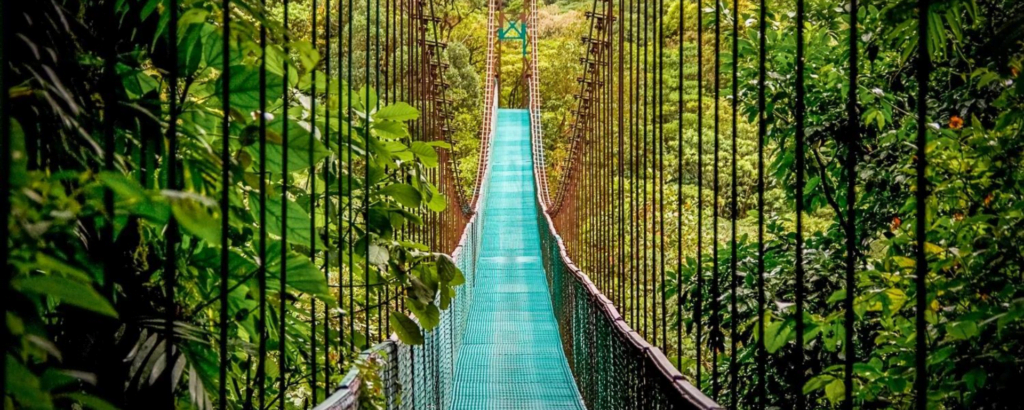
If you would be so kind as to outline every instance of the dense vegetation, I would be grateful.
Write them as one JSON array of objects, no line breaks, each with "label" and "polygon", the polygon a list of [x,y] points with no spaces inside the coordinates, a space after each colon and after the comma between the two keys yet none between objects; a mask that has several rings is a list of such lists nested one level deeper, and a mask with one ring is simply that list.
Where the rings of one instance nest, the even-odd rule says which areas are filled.
[{"label": "dense vegetation", "polygon": [[[287,251],[281,245],[281,225],[268,226],[268,394],[301,409],[315,399],[307,371],[287,371],[287,392],[277,392],[278,305],[286,301],[287,370],[337,367],[385,329],[356,330],[326,357],[309,355],[316,340],[335,340],[344,314],[336,285],[344,274],[363,286],[367,256],[373,262],[373,278],[410,291],[459,283],[446,259],[394,233],[421,220],[407,208],[444,210],[444,199],[429,180],[400,178],[437,165],[435,148],[413,139],[404,123],[419,117],[412,107],[385,100],[368,130],[360,120],[377,105],[373,91],[367,93],[362,38],[349,51],[336,41],[312,38],[311,1],[291,1],[289,38],[284,38],[282,3],[273,0],[265,13],[256,1],[235,1],[230,54],[222,55],[219,0],[182,1],[177,68],[169,51],[167,1],[116,2],[47,0],[39,4],[15,6],[29,18],[17,19],[14,70],[19,83],[11,90],[18,152],[10,217],[13,273],[7,319],[14,342],[8,353],[6,408],[134,407],[168,392],[154,387],[181,378],[175,396],[181,408],[207,408],[217,389],[219,226],[222,61],[230,61],[231,257],[229,400],[242,404],[253,397],[258,331],[258,195],[259,23],[271,26],[268,62],[269,159],[291,150],[285,186],[282,163],[268,163],[268,212],[288,207]],[[757,212],[757,89],[758,1],[721,2],[722,41],[715,50],[715,2],[666,0],[663,116],[652,120],[663,125],[665,185],[656,187],[646,176],[628,174],[614,185],[645,191],[651,208],[656,190],[664,190],[667,206],[651,218],[665,218],[666,255],[626,255],[667,263],[667,284],[646,282],[643,289],[669,301],[666,351],[691,380],[703,368],[702,389],[726,401],[733,393],[749,404],[754,393],[757,322],[757,223],[765,218],[767,387],[771,405],[790,409],[797,394],[805,394],[813,408],[839,408],[843,395],[846,200],[846,153],[853,149],[858,164],[856,195],[855,404],[861,408],[911,409],[914,378],[914,197],[916,10],[905,0],[861,0],[860,13],[859,139],[851,141],[845,111],[849,27],[845,3],[807,0],[807,141],[804,237],[806,278],[805,384],[794,390],[794,180],[794,1],[768,0],[768,103],[764,213]],[[1022,254],[1024,119],[1024,3],[1012,0],[936,0],[929,11],[932,72],[929,105],[928,299],[929,395],[935,408],[1019,409],[1014,390],[1024,378],[1024,262]],[[452,113],[450,123],[463,189],[471,191],[476,171],[486,39],[486,1],[453,0],[437,3]],[[549,178],[554,186],[567,160],[574,104],[590,1],[557,1],[541,6],[539,34],[542,120]],[[732,19],[739,19],[737,175],[721,171],[723,188],[737,179],[738,195],[711,191],[714,170],[730,170],[731,152],[716,166],[710,159],[717,104],[721,138],[731,143]],[[696,341],[695,322],[711,323],[711,309],[694,318],[698,290],[707,302],[712,281],[729,290],[731,221],[737,221],[739,290],[721,296],[721,331]],[[525,65],[516,42],[502,44],[500,101],[503,107],[525,108]],[[177,89],[178,182],[167,181],[170,87]],[[161,360],[168,302],[175,307],[178,361],[171,367]],[[729,374],[730,344],[738,344],[738,392],[722,377],[715,392],[710,369]],[[414,315],[429,327],[439,308],[423,297]],[[178,268],[173,301],[167,298],[163,273],[169,260]],[[347,135],[357,149],[366,138],[389,141],[372,151],[344,149]],[[105,169],[105,136],[115,135],[114,168]],[[336,217],[332,210],[365,210],[388,218]],[[335,27],[366,30],[365,10],[357,8],[354,20]],[[275,282],[284,253],[289,281],[283,293]],[[698,211],[704,215],[702,260],[697,259]],[[716,53],[721,56],[720,99],[714,99]],[[704,152],[703,191],[698,191],[698,149]],[[114,193],[115,215],[106,215],[105,189]],[[698,147],[697,114],[704,115],[704,147]],[[522,1],[509,1],[506,16],[522,13]],[[351,68],[337,59],[339,49],[356,57]],[[705,289],[696,289],[697,264],[703,264]],[[288,148],[280,138],[285,116],[290,120]],[[378,294],[355,292],[359,302],[377,302]],[[719,246],[718,272],[712,270],[711,247]],[[366,168],[381,179],[363,187]],[[351,261],[339,250],[357,244]],[[182,235],[170,237],[172,216]],[[354,175],[334,164],[354,163]],[[738,302],[738,317],[729,312],[732,298]],[[706,28],[698,42],[697,19]],[[711,219],[715,202],[722,218]],[[167,240],[180,239],[168,254]]]},{"label": "dense vegetation", "polygon": [[[841,368],[843,345],[843,311],[839,302],[845,295],[843,254],[845,229],[854,229],[858,238],[855,299],[855,402],[867,408],[909,408],[912,403],[914,336],[914,288],[915,198],[914,165],[916,45],[917,13],[912,4],[890,1],[861,2],[859,47],[861,60],[858,91],[861,137],[851,141],[844,111],[848,57],[848,25],[843,9],[825,2],[808,2],[807,47],[807,188],[804,199],[808,212],[826,219],[818,228],[805,233],[807,307],[805,341],[810,380],[798,392],[782,390],[794,374],[788,366],[793,340],[792,282],[793,250],[789,214],[765,214],[770,237],[766,262],[769,307],[765,344],[771,354],[769,388],[776,403],[788,403],[796,393],[809,394],[814,407],[828,407],[842,400]],[[928,277],[927,307],[929,398],[933,408],[1017,408],[1015,387],[1024,376],[1020,368],[1024,336],[1024,285],[1021,274],[1020,178],[1024,101],[1018,75],[1024,62],[1024,32],[1019,24],[1024,8],[1018,1],[934,1],[929,12],[929,53],[933,65],[927,102],[929,119],[927,231]],[[794,168],[792,73],[795,49],[791,5],[769,1],[768,69],[769,141],[774,154],[766,173],[786,192],[786,209],[792,209]],[[737,295],[743,315],[727,319],[740,322],[741,362],[751,358],[752,312],[756,312],[749,273],[755,271],[756,249],[749,237],[741,244],[739,260],[748,279]],[[756,112],[756,24],[741,32],[740,98],[749,119]],[[852,149],[857,163],[856,223],[848,227],[844,199],[846,151]],[[754,19],[756,8],[740,11],[740,22]],[[749,381],[750,367],[736,377]]]},{"label": "dense vegetation", "polygon": [[[239,408],[307,408],[326,397],[324,387],[335,386],[361,349],[395,331],[407,342],[422,340],[421,330],[405,313],[377,308],[351,312],[350,306],[397,306],[398,298],[428,331],[463,278],[450,259],[412,240],[427,214],[445,211],[447,201],[427,175],[439,166],[437,149],[448,145],[409,133],[420,114],[412,105],[378,97],[371,76],[379,66],[341,63],[336,35],[331,56],[322,24],[331,10],[292,0],[287,31],[282,2],[233,1],[229,11],[218,1],[49,1],[9,3],[4,31],[18,35],[6,53],[14,78],[11,90],[13,171],[9,238],[11,273],[7,300],[5,408],[147,408],[174,401],[176,408],[209,409],[222,399]],[[334,25],[362,34],[348,50],[369,46],[365,5],[347,25]],[[226,385],[219,382],[221,345],[227,346]],[[227,282],[221,281],[222,238],[227,245]],[[227,286],[227,323],[220,319],[222,286]],[[223,13],[230,13],[230,36],[224,44]],[[266,54],[260,46],[260,27],[267,27]],[[171,7],[178,7],[178,25],[172,28]],[[231,118],[227,133],[222,132],[223,117]],[[228,214],[221,214],[220,200],[227,200]],[[259,82],[265,62],[265,88]],[[231,102],[224,112],[224,91]],[[221,180],[225,166],[231,179]]]},{"label": "dense vegetation", "polygon": [[[655,186],[647,175],[628,175],[615,186],[640,186],[650,202],[634,205],[639,209],[654,206],[654,190],[665,189],[666,207],[651,219],[665,218],[667,255],[646,255],[650,267],[663,257],[668,263],[668,282],[662,293],[652,280],[647,291],[669,299],[667,351],[692,379],[698,366],[704,367],[703,389],[712,394],[711,368],[728,375],[729,347],[735,339],[739,349],[738,398],[753,400],[756,323],[757,222],[763,216],[766,226],[766,339],[770,404],[789,409],[798,393],[806,395],[814,408],[838,407],[843,399],[842,383],[846,210],[846,152],[854,149],[857,166],[855,233],[858,238],[855,299],[855,404],[864,408],[910,408],[913,401],[914,309],[914,177],[916,10],[911,3],[885,0],[860,1],[858,116],[861,138],[850,142],[846,112],[849,24],[845,3],[807,1],[807,143],[804,229],[807,300],[805,342],[806,384],[794,389],[794,218],[795,167],[794,128],[795,2],[767,1],[767,124],[764,214],[757,212],[757,63],[759,2],[743,0],[735,11],[731,2],[719,3],[722,19],[720,99],[715,102],[715,3],[665,1],[664,116],[653,120],[664,126],[666,184]],[[929,164],[927,316],[930,399],[934,408],[1017,408],[1013,390],[1024,377],[1020,369],[1024,336],[1024,285],[1021,273],[1021,134],[1024,108],[1018,76],[1024,63],[1023,7],[1015,1],[948,0],[932,2],[929,51],[933,66],[929,99]],[[580,63],[590,2],[557,2],[541,7],[540,40],[544,135],[549,178],[556,182],[566,158]],[[696,318],[697,213],[703,211],[705,304],[714,278],[723,292],[719,309],[721,333],[695,340],[695,320],[710,323],[712,313],[706,304],[702,317]],[[732,22],[739,18],[737,175],[730,174]],[[522,73],[515,46],[503,52],[503,106],[524,106],[509,81]],[[713,221],[712,159],[716,103],[723,150],[720,165],[719,220]],[[739,317],[730,315],[731,220],[737,220],[739,288],[736,295]],[[697,112],[704,115],[703,209],[697,208]],[[676,302],[682,302],[683,346],[675,346]],[[720,375],[718,397],[728,403],[730,382]],[[731,178],[737,178],[736,212],[731,208]],[[710,257],[716,242],[721,257],[715,274]],[[698,44],[697,18],[704,19],[703,43]],[[695,342],[706,346],[703,357],[696,357]],[[698,46],[704,51],[704,65],[697,66]],[[509,14],[517,14],[522,5],[512,1]],[[591,249],[600,249],[600,238],[591,237]],[[698,90],[703,88],[704,106],[697,105]],[[714,222],[718,224],[719,238],[710,237]],[[682,204],[675,202],[677,189],[682,191]],[[682,255],[676,255],[676,241],[681,241]],[[656,232],[656,225],[648,220],[648,232]],[[717,350],[718,362],[712,362],[711,349]],[[738,334],[727,333],[734,321]]]}]

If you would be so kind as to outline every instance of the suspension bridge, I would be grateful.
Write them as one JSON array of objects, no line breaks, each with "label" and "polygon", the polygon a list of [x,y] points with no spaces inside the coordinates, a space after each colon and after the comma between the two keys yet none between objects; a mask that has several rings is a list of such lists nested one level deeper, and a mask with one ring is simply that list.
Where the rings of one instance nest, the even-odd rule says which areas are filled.
[{"label": "suspension bridge", "polygon": [[[394,337],[364,352],[364,359],[381,361],[387,408],[435,409],[567,409],[602,408],[715,409],[722,408],[685,379],[661,350],[631,328],[608,297],[571,259],[557,227],[575,229],[584,222],[570,195],[578,195],[578,157],[559,182],[557,199],[550,197],[540,125],[541,107],[536,46],[537,2],[528,2],[528,10],[513,19],[506,19],[501,0],[488,1],[488,32],[480,161],[472,210],[453,255],[470,278],[459,290],[452,309],[443,312],[440,327],[427,335],[423,346],[405,346]],[[612,6],[601,0],[587,16],[590,26],[581,73],[572,151],[576,156],[593,130],[588,124],[600,110],[612,107],[602,96],[603,83],[611,73]],[[499,108],[501,42],[521,41],[525,80],[529,89],[526,109]],[[359,371],[351,370],[338,390],[315,409],[336,410],[358,407],[361,384]],[[443,84],[434,90],[444,92]]]},{"label": "suspension bridge", "polygon": [[[107,384],[101,372],[97,389],[137,406],[149,386],[171,386],[172,397],[188,381],[189,408],[438,409],[685,409],[766,408],[769,383],[804,409],[805,354],[803,230],[805,170],[803,0],[797,12],[794,127],[796,131],[795,341],[786,380],[769,380],[767,365],[763,211],[759,216],[752,286],[758,289],[750,323],[737,323],[738,311],[737,166],[739,19],[722,15],[727,3],[692,0],[713,15],[715,53],[679,48],[679,61],[696,61],[697,101],[684,100],[688,77],[665,78],[666,2],[594,0],[586,20],[566,149],[555,165],[544,133],[538,1],[526,0],[516,17],[506,18],[502,0],[488,0],[477,165],[468,191],[454,130],[443,17],[432,0],[303,1],[311,42],[293,41],[295,7],[237,0],[172,2],[99,2],[97,8],[121,20],[108,22],[112,40],[129,17],[155,33],[150,52],[163,57],[144,64],[130,59],[136,45],[114,41],[97,50],[102,88],[64,90],[58,82],[47,91],[60,97],[43,109],[11,103],[29,93],[3,93],[3,192],[11,191],[21,172],[87,171],[81,180],[98,181],[97,223],[78,227],[103,255],[96,286],[114,309],[141,309],[110,343],[130,375],[127,383]],[[44,66],[68,67],[55,56],[13,41],[61,29],[62,7],[29,12],[4,2],[4,70],[2,90],[30,81],[47,82]],[[674,166],[682,176],[685,103],[696,103],[697,159],[698,209],[705,208],[705,190],[712,190],[712,233],[704,232],[707,214],[697,212],[697,274],[684,279],[682,199],[682,183],[665,176]],[[847,292],[834,301],[845,306],[843,365],[834,378],[852,407],[854,350],[855,166],[852,150],[843,168],[850,181],[844,209],[835,208],[845,224]],[[67,150],[68,142],[47,135],[56,125],[40,122],[46,111],[77,112],[86,98],[103,100],[101,114],[84,124],[65,119],[63,127],[95,127],[75,135],[89,140],[84,154]],[[757,203],[765,209],[765,4],[762,0],[759,21],[758,67]],[[159,258],[121,266],[116,258],[141,255],[125,242],[140,241],[147,223],[158,228]],[[918,297],[913,363],[918,374],[926,374],[925,296]],[[521,41],[511,52],[522,55],[523,79],[501,79],[502,42]],[[857,125],[857,40],[852,40],[847,116]],[[703,18],[686,18],[681,5],[677,31],[695,35],[700,46],[711,31]],[[916,176],[923,186],[926,98],[920,98]],[[146,264],[150,287],[129,288],[115,272]],[[526,88],[521,106],[501,106],[502,86],[519,82]],[[914,286],[926,295],[924,240],[919,238]],[[676,146],[666,132],[664,106],[679,104]],[[739,358],[740,334],[754,335],[751,357]],[[916,378],[916,405],[926,406],[927,377]],[[918,189],[916,215],[924,219],[927,191]],[[857,38],[857,1],[851,1],[851,38]],[[708,234],[732,253],[726,255],[702,242]],[[917,73],[926,89],[929,63],[922,57]],[[713,64],[713,92],[705,92],[705,68]],[[927,48],[927,20],[921,18],[920,50]],[[719,227],[731,216],[730,238],[722,242]],[[4,249],[0,261],[5,266],[22,252]],[[5,194],[0,215],[21,200]],[[156,398],[182,408],[157,388]],[[674,148],[678,163],[667,163],[666,151]],[[15,11],[40,18],[14,21]],[[714,122],[714,133],[704,136],[705,121]],[[723,43],[722,30],[732,30],[731,44]],[[707,104],[714,104],[714,118],[704,118]],[[703,186],[709,165],[714,186]],[[704,152],[705,138],[713,139],[713,152]],[[74,300],[73,294],[57,292],[55,299]],[[23,280],[12,289],[32,293]],[[53,261],[55,271],[77,271]],[[134,299],[128,289],[151,291]],[[459,274],[445,268],[448,254]],[[739,383],[752,393],[741,398]],[[730,203],[719,202],[728,187]],[[362,351],[354,362],[345,354]]]}]

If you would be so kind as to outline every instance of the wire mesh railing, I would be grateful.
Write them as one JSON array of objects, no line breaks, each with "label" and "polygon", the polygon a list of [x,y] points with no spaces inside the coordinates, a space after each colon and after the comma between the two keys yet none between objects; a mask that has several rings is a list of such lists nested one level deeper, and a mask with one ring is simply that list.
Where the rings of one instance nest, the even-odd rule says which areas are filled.
[{"label": "wire mesh railing", "polygon": [[[474,201],[458,185],[457,153],[451,150],[444,46],[433,2],[404,0],[330,0],[265,2],[257,0],[49,1],[37,4],[4,2],[0,32],[0,149],[1,209],[18,208],[2,224],[3,299],[25,302],[5,309],[31,328],[4,341],[5,346],[23,346],[12,339],[49,340],[52,355],[31,360],[28,354],[4,355],[4,367],[17,366],[30,379],[62,369],[61,356],[82,375],[96,375],[54,387],[5,385],[5,397],[20,407],[51,401],[61,408],[100,402],[116,407],[311,408],[332,393],[362,349],[375,345],[387,352],[393,314],[412,314],[405,300],[409,275],[395,259],[427,269],[458,245],[457,265],[471,272],[476,236],[465,239]],[[438,299],[430,306],[451,305],[452,312],[428,338],[421,354],[449,367],[469,295],[449,301]],[[48,228],[32,231],[17,228],[23,222]],[[384,395],[391,398],[399,383],[388,383]],[[382,380],[399,380],[396,371],[386,373]],[[72,203],[69,212],[49,212]],[[37,264],[38,257],[58,264]],[[96,341],[82,349],[81,340]]]},{"label": "wire mesh railing", "polygon": [[[702,391],[729,408],[858,408],[1013,407],[1005,385],[981,392],[973,380],[999,373],[975,365],[979,353],[1019,345],[1006,339],[1006,328],[978,330],[1012,314],[1004,307],[1019,303],[1019,277],[980,266],[1001,265],[1005,253],[1019,253],[1008,243],[990,247],[993,258],[967,269],[960,255],[977,236],[961,236],[965,225],[994,216],[983,210],[997,200],[1005,186],[967,183],[972,172],[950,165],[965,157],[997,158],[968,142],[968,132],[1001,147],[1000,138],[1019,139],[1019,125],[1011,125],[1021,108],[1007,103],[1020,88],[1020,46],[1017,33],[1009,57],[983,48],[1013,30],[976,31],[964,37],[962,28],[1020,20],[1020,2],[931,1],[883,2],[852,0],[835,7],[813,2],[596,0],[587,16],[585,46],[568,155],[551,169],[563,172],[550,207],[552,222],[577,268],[566,263],[564,277],[583,270],[593,282],[560,279],[561,310],[581,309],[590,285],[605,293],[631,328],[666,354]],[[588,346],[583,354],[566,351],[583,376],[580,388],[593,398],[589,384],[600,386]],[[600,339],[588,319],[561,312],[565,334]],[[979,313],[990,306],[989,279],[1008,291],[993,314]],[[970,80],[948,82],[948,77],[986,78],[982,87]],[[953,291],[949,283],[966,284],[972,290]],[[965,115],[977,116],[968,128]],[[958,326],[971,328],[966,339]],[[1016,174],[1018,166],[999,170]]]},{"label": "wire mesh railing", "polygon": [[546,207],[537,196],[537,219],[541,235],[541,254],[552,297],[552,304],[562,337],[563,348],[585,403],[592,409],[722,409],[718,405],[685,379],[659,348],[650,344],[627,324],[615,306],[571,260]]},{"label": "wire mesh railing", "polygon": [[452,255],[457,265],[465,274],[467,282],[456,289],[457,293],[447,310],[442,313],[439,326],[424,335],[424,342],[416,346],[401,343],[395,335],[361,353],[358,364],[349,370],[336,390],[313,410],[356,410],[372,404],[387,410],[408,409],[447,409],[453,401],[452,392],[456,358],[460,349],[476,282],[476,263],[483,225],[480,212],[472,217],[458,246]]},{"label": "wire mesh railing", "polygon": [[[465,332],[476,285],[478,257],[483,230],[483,222],[486,211],[480,204],[485,203],[490,167],[482,167],[479,174],[477,191],[474,195],[474,208],[451,255],[457,266],[463,273],[467,282],[455,289],[456,294],[447,309],[440,313],[440,325],[424,335],[424,343],[417,345],[403,344],[396,335],[362,352],[359,363],[350,369],[334,392],[314,410],[353,410],[369,402],[385,409],[446,409],[451,406],[455,365]],[[490,128],[484,131],[485,137],[481,139],[481,163],[489,163],[496,122],[498,96],[494,94],[488,111]]]}]

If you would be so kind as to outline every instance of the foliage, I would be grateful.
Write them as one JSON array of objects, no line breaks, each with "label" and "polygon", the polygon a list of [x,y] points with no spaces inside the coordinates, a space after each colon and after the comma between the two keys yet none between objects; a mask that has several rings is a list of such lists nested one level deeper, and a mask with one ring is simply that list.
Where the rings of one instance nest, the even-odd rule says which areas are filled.
[{"label": "foliage", "polygon": [[[169,2],[159,0],[106,2],[49,0],[15,7],[14,31],[22,34],[10,53],[17,84],[11,91],[15,143],[10,245],[12,271],[7,315],[12,346],[8,351],[5,408],[137,408],[163,400],[175,400],[178,408],[212,408],[217,399],[219,366],[227,368],[229,407],[255,406],[256,385],[266,384],[268,406],[280,399],[290,408],[302,408],[325,392],[309,391],[310,369],[335,367],[358,352],[370,335],[358,332],[339,334],[342,314],[337,286],[342,274],[362,280],[348,298],[375,304],[381,293],[367,290],[380,285],[402,292],[419,325],[401,327],[404,342],[422,340],[421,329],[430,330],[463,278],[449,257],[403,239],[395,232],[422,224],[421,214],[445,210],[446,200],[426,177],[446,143],[415,141],[406,124],[420,117],[410,104],[380,100],[372,88],[336,81],[325,87],[321,47],[282,27],[280,8],[265,12],[258,2],[238,0],[226,11],[217,0]],[[228,217],[228,340],[219,340],[221,220]],[[258,358],[261,304],[258,273],[266,271],[266,354]],[[311,354],[315,340],[342,340],[341,351],[318,357]],[[260,118],[266,118],[266,177],[260,181]],[[223,88],[230,96],[230,127],[226,136],[221,130]],[[259,213],[267,214],[266,258],[260,258]],[[232,14],[229,54],[223,55],[224,12]],[[169,36],[170,4],[180,5],[176,39]],[[261,55],[259,25],[268,26],[267,54]],[[169,347],[164,330],[172,314],[175,340]],[[221,167],[229,167],[228,192],[221,191]],[[230,163],[222,164],[220,146],[228,138]],[[219,363],[219,343],[228,346],[228,363]],[[221,215],[218,200],[229,197],[229,215]],[[267,380],[253,380],[259,364],[265,365]],[[260,64],[266,60],[266,87],[260,85]],[[180,181],[167,181],[170,166],[176,166]],[[172,87],[179,98],[172,114],[169,99]],[[260,91],[265,91],[267,112],[260,114]],[[395,312],[392,321],[412,322],[404,313]],[[288,278],[284,290],[279,285],[283,265]],[[113,157],[114,169],[103,168],[108,155]],[[107,151],[106,136],[113,136],[113,151]],[[177,43],[178,56],[171,55],[171,40]],[[230,78],[220,71],[227,58]],[[283,325],[278,307],[286,306]],[[166,265],[175,267],[173,283]],[[106,213],[108,197],[115,213]],[[170,348],[173,366],[164,360]],[[172,136],[169,119],[177,118]],[[283,342],[285,357],[276,353]]]},{"label": "foliage", "polygon": [[[848,57],[846,50],[848,27],[844,9],[822,2],[808,2],[806,33],[807,89],[807,186],[804,198],[808,211],[829,214],[828,223],[805,231],[806,308],[805,358],[809,376],[800,390],[792,390],[798,369],[792,365],[795,337],[792,216],[777,212],[766,213],[765,270],[767,301],[765,345],[769,355],[767,383],[771,405],[790,408],[797,394],[807,395],[815,408],[837,408],[843,400],[844,316],[844,240],[848,227],[844,192],[847,150],[853,149],[857,159],[856,234],[858,238],[855,299],[855,403],[866,408],[913,408],[915,317],[914,263],[915,191],[914,168],[916,27],[918,10],[898,1],[862,1],[859,17],[861,61],[858,92],[860,139],[851,142],[845,115]],[[929,49],[933,63],[929,109],[927,250],[929,267],[927,305],[929,399],[933,408],[1016,408],[1014,380],[1021,380],[1022,301],[1020,248],[1020,189],[1022,90],[1017,78],[1022,62],[1020,27],[1012,24],[1024,12],[1019,3],[952,0],[934,3],[929,12]],[[789,3],[770,2],[768,16],[768,144],[774,154],[766,171],[768,180],[780,180],[790,210],[794,200],[793,91],[795,51],[794,16]],[[737,253],[742,284],[736,295],[723,292],[722,330],[737,322],[740,334],[721,334],[702,341],[725,352],[732,341],[739,343],[739,397],[752,397],[755,377],[757,248],[755,238],[743,237]],[[747,24],[740,37],[741,97],[747,119],[756,120],[757,23]],[[712,276],[711,260],[703,260],[706,283],[717,277],[723,290],[728,288],[729,245],[722,244],[719,274]],[[686,285],[684,309],[693,312],[696,259],[690,258],[678,279]],[[728,353],[721,353],[719,363],[701,362],[728,372]],[[730,317],[727,303],[734,296],[739,304],[740,317]],[[756,23],[756,9],[740,19]]]}]

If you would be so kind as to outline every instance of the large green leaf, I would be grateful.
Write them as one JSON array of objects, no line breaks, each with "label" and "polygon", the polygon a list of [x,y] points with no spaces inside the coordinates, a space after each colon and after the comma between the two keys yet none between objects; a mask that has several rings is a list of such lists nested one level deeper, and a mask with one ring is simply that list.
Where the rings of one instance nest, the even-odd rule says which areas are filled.
[{"label": "large green leaf", "polygon": [[[295,201],[287,200],[287,218],[283,218],[282,211],[282,198],[278,195],[272,195],[267,198],[267,230],[270,234],[281,237],[282,231],[282,221],[287,221],[287,239],[290,244],[309,246],[315,241],[316,248],[321,248],[321,242],[318,236],[310,230],[310,218],[305,209]],[[260,221],[260,203],[255,195],[250,198],[250,210],[253,217],[256,221]]]},{"label": "large green leaf", "polygon": [[[323,272],[306,256],[290,251],[285,259],[286,277],[286,284],[290,289],[312,295],[329,305],[334,306],[336,302],[331,294]],[[281,267],[282,243],[278,241],[268,244],[267,289],[280,290],[279,282]]]},{"label": "large green leaf", "polygon": [[403,313],[396,311],[391,313],[389,320],[391,324],[391,328],[394,329],[401,342],[410,345],[420,345],[424,343],[424,338],[418,325],[411,319]]},{"label": "large green leaf", "polygon": [[[244,112],[249,112],[258,110],[260,106],[260,70],[258,66],[240,64],[232,66],[229,87],[231,107]],[[283,81],[282,77],[267,70],[266,75],[266,92],[267,106],[271,107],[274,101],[280,100],[283,90]],[[221,95],[223,88],[223,77],[216,81],[215,95]]]},{"label": "large green leaf", "polygon": [[29,277],[24,277],[12,280],[12,285],[16,290],[26,293],[36,294],[55,298],[64,303],[104,315],[116,318],[118,314],[110,303],[90,286],[74,280],[52,275],[38,275]]},{"label": "large green leaf", "polygon": [[129,67],[123,64],[118,64],[117,71],[128,97],[132,99],[136,99],[158,88],[160,83],[142,70]]},{"label": "large green leaf", "polygon": [[373,129],[379,137],[392,140],[400,139],[409,135],[407,128],[403,123],[392,121],[385,121],[383,122],[375,122],[372,127]]},{"label": "large green leaf", "polygon": [[416,317],[420,325],[426,331],[432,330],[440,324],[440,311],[437,306],[432,303],[423,304],[415,299],[407,297],[406,300],[406,305],[409,309]]},{"label": "large green leaf", "polygon": [[[303,121],[290,120],[288,124],[287,148],[288,160],[287,169],[289,173],[305,170],[330,155],[331,151],[318,139],[314,137],[310,123]],[[284,152],[283,139],[283,117],[277,117],[268,124],[267,165],[267,171],[271,173],[280,173],[284,171],[283,156]],[[258,145],[252,145],[247,148],[255,160],[259,157]],[[312,162],[309,161],[312,154]]]},{"label": "large green leaf", "polygon": [[446,209],[447,205],[447,198],[437,190],[434,186],[429,186],[430,194],[430,198],[426,205],[431,211],[436,212],[442,212]]},{"label": "large green leaf", "polygon": [[437,269],[440,280],[450,286],[457,286],[465,283],[465,279],[460,269],[456,265],[449,255],[441,254],[437,258]]},{"label": "large green leaf", "polygon": [[10,395],[18,402],[28,409],[52,409],[51,397],[42,390],[39,379],[26,367],[16,358],[9,354],[6,357],[6,366],[5,370],[6,380],[5,392]]},{"label": "large green leaf", "polygon": [[185,231],[204,240],[209,246],[219,246],[221,241],[221,226],[219,219],[210,214],[205,206],[199,204],[195,201],[186,199],[178,199],[172,201],[172,210],[176,220]]},{"label": "large green leaf", "polygon": [[825,386],[826,397],[832,404],[841,402],[844,398],[845,390],[845,385],[842,379],[835,379]]},{"label": "large green leaf", "polygon": [[788,320],[776,321],[769,324],[765,329],[765,344],[766,350],[770,353],[775,353],[788,343],[791,340],[795,339],[795,333],[793,332],[792,321]]},{"label": "large green leaf", "polygon": [[433,146],[425,142],[419,141],[413,141],[410,147],[410,149],[419,160],[426,166],[432,168],[438,166],[438,155]]},{"label": "large green leaf", "polygon": [[373,116],[376,120],[386,120],[403,122],[413,120],[419,118],[419,111],[415,108],[404,102],[399,102],[384,107],[377,111]]},{"label": "large green leaf", "polygon": [[835,379],[835,377],[830,375],[819,375],[812,378],[806,382],[802,389],[803,394],[807,394],[811,393],[816,390],[822,389],[829,383]]},{"label": "large green leaf", "polygon": [[387,186],[379,191],[380,193],[391,197],[403,206],[410,208],[418,208],[422,202],[422,194],[415,188],[408,184],[400,183],[396,183]]},{"label": "large green leaf", "polygon": [[121,205],[130,205],[150,200],[146,190],[135,180],[119,172],[109,172],[105,171],[97,174],[97,180],[103,185],[114,193],[116,200],[126,202]]},{"label": "large green leaf", "polygon": [[965,340],[977,336],[979,333],[977,322],[970,320],[951,323],[946,325],[947,335],[947,339],[952,340]]}]

